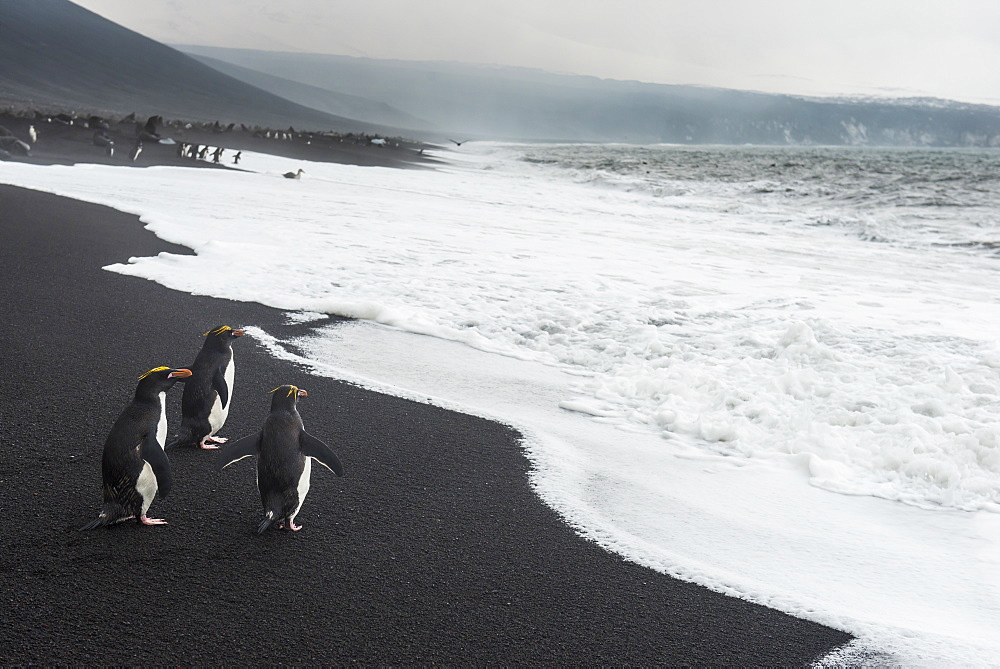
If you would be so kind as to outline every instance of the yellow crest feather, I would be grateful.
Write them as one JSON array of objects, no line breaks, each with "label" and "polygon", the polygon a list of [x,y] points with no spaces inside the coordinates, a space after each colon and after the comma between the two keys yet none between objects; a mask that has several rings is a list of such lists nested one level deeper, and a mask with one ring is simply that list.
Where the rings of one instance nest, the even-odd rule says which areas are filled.
[{"label": "yellow crest feather", "polygon": [[151,374],[169,369],[171,368],[165,366],[161,366],[152,369],[146,372],[140,376],[138,380],[142,380]]},{"label": "yellow crest feather", "polygon": [[231,326],[221,326],[217,328],[209,331],[203,334],[202,336],[207,336],[211,334],[220,334],[226,331],[232,330]]},{"label": "yellow crest feather", "polygon": [[[295,386],[289,386],[289,390],[287,394],[290,397],[297,393],[299,389]],[[271,394],[282,388],[284,386],[279,386],[270,391]]]}]

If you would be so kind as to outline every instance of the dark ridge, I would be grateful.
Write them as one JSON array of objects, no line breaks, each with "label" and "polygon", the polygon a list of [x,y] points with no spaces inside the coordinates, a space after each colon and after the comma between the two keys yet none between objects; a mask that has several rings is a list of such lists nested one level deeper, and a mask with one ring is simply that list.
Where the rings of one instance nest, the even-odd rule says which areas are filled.
[{"label": "dark ridge", "polygon": [[[893,146],[1000,146],[1000,107],[941,100],[813,98],[685,85],[667,85],[558,74],[524,68],[433,62],[394,61],[310,53],[288,53],[183,45],[181,50],[199,57],[209,57],[312,86],[383,102],[416,117],[431,120],[437,127],[472,138],[641,143]],[[267,88],[270,84],[262,78],[257,85]]]},{"label": "dark ridge", "polygon": [[107,20],[67,0],[0,0],[0,102],[12,105],[77,109],[80,113],[156,115],[178,119],[245,123],[285,128],[290,125],[311,130],[332,129],[347,132],[384,132],[388,129],[365,122],[332,115],[294,103],[223,74],[182,53]]}]

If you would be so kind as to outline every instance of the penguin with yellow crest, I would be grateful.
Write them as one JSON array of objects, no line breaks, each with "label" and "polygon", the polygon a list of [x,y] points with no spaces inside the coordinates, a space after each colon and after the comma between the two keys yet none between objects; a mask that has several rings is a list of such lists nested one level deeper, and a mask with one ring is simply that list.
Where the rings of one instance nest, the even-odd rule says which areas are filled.
[{"label": "penguin with yellow crest", "polygon": [[179,380],[191,378],[191,371],[183,368],[157,367],[140,376],[133,400],[127,405],[113,425],[105,442],[102,457],[103,506],[98,518],[79,529],[89,530],[122,522],[133,518],[145,525],[166,524],[165,520],[148,518],[146,514],[157,493],[162,499],[168,496],[172,480],[169,462],[163,449],[167,431],[166,406],[166,392]]},{"label": "penguin with yellow crest", "polygon": [[297,531],[302,528],[294,522],[310,486],[311,463],[314,459],[341,477],[345,471],[338,457],[326,444],[306,432],[296,405],[299,398],[309,395],[306,391],[293,385],[283,385],[272,391],[271,408],[260,432],[226,445],[220,452],[215,467],[220,471],[230,464],[250,456],[257,456],[257,485],[266,516],[258,528],[258,533],[262,533],[275,523],[280,528]]},{"label": "penguin with yellow crest", "polygon": [[205,341],[190,369],[193,375],[186,381],[181,403],[182,419],[178,435],[167,447],[172,448],[179,446],[195,446],[202,449],[216,449],[227,440],[216,435],[226,422],[232,401],[235,368],[232,344],[238,338],[244,335],[244,331],[224,325],[204,333]]}]

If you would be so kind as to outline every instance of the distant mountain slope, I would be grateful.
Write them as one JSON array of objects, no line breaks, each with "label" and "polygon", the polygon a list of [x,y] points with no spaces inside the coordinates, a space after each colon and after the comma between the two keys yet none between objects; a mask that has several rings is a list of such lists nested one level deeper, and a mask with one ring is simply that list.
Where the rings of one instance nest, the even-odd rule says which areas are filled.
[{"label": "distant mountain slope", "polygon": [[552,74],[536,70],[430,62],[390,61],[327,55],[179,46],[185,52],[217,59],[320,88],[379,101],[460,135],[486,138],[640,142],[943,146],[1000,146],[1000,108],[940,101],[895,101],[806,98],[688,86],[673,86]]},{"label": "distant mountain slope", "polygon": [[378,102],[354,95],[350,95],[278,77],[209,57],[191,54],[199,61],[218,71],[251,85],[307,107],[339,116],[355,119],[363,119],[367,122],[400,128],[434,128],[433,123],[402,112],[383,102]]},{"label": "distant mountain slope", "polygon": [[375,126],[361,121],[338,117],[294,103],[222,74],[186,55],[107,20],[67,0],[0,0],[0,102],[17,105],[75,107],[82,112],[157,114],[170,118],[268,125],[282,128],[292,125],[313,130],[378,131]]}]

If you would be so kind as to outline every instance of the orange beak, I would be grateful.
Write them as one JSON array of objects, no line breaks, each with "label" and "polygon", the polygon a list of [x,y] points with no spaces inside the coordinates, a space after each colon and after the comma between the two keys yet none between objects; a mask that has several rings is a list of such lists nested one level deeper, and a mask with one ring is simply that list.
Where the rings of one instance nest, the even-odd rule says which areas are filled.
[{"label": "orange beak", "polygon": [[184,378],[192,376],[191,370],[184,368],[179,368],[171,371],[167,378]]}]

